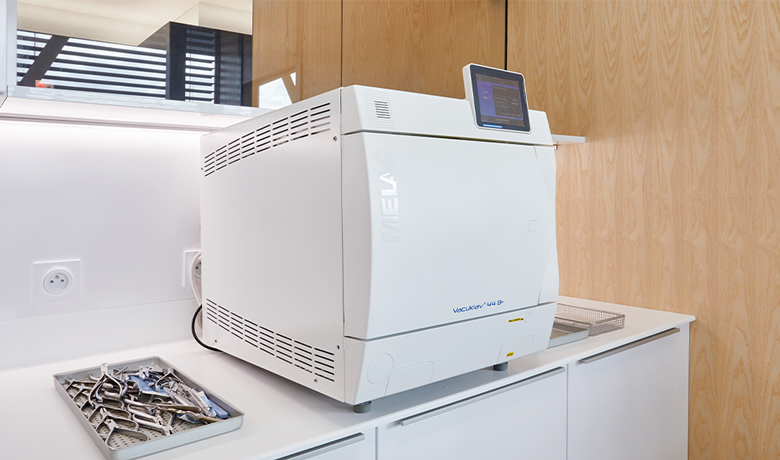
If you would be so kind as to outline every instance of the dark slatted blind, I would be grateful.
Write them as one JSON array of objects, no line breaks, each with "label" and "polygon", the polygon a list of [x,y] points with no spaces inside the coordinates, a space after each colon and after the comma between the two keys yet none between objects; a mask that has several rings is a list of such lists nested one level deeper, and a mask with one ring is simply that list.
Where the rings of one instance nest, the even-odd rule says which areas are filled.
[{"label": "dark slatted blind", "polygon": [[[129,46],[72,38],[68,38],[66,43],[50,67],[40,79],[40,83],[62,89],[117,94],[165,98],[165,70],[166,54],[164,50]],[[17,31],[17,81],[20,82],[38,56],[51,38],[51,35],[22,31]]]},{"label": "dark slatted blind", "polygon": [[208,102],[215,102],[215,90],[217,43],[217,33],[213,30],[208,30],[189,28],[186,31],[186,58],[185,81],[185,100]]},{"label": "dark slatted blind", "polygon": [[251,36],[201,27],[170,22],[139,46],[132,46],[17,30],[17,84],[21,86],[40,86],[71,90],[233,105],[251,105]]}]

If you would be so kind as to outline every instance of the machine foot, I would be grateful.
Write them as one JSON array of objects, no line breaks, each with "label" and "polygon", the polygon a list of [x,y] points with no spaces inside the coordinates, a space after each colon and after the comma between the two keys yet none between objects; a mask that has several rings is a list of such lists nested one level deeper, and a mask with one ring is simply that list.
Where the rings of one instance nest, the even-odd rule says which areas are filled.
[{"label": "machine foot", "polygon": [[508,362],[504,362],[494,365],[493,366],[493,370],[498,371],[506,371],[508,368]]},{"label": "machine foot", "polygon": [[371,401],[369,401],[362,403],[353,405],[353,411],[356,413],[365,413],[370,412],[371,408]]}]

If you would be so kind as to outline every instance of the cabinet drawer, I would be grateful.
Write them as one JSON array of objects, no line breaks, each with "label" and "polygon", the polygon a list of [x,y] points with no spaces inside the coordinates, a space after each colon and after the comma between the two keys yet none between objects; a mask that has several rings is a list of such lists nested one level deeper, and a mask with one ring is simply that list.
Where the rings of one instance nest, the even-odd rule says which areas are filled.
[{"label": "cabinet drawer", "polygon": [[373,428],[364,432],[356,433],[352,435],[329,442],[292,454],[276,459],[279,460],[307,460],[311,459],[318,460],[376,460],[375,433]]},{"label": "cabinet drawer", "polygon": [[383,460],[428,460],[432,459],[469,460],[484,458],[493,460],[527,458],[550,460],[566,460],[566,374],[564,368],[557,368],[534,377],[488,392],[409,417],[379,428],[378,433],[378,445],[379,457]]},{"label": "cabinet drawer", "polygon": [[688,327],[671,329],[635,342],[581,360],[569,365],[569,460],[590,460],[596,458],[603,460],[683,460],[687,459],[688,371]]}]

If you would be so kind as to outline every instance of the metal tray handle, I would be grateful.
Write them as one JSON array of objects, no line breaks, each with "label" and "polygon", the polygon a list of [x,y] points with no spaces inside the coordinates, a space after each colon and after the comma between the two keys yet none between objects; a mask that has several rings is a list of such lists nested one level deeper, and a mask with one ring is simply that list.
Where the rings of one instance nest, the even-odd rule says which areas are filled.
[{"label": "metal tray handle", "polygon": [[329,442],[303,451],[279,458],[276,460],[302,460],[312,458],[334,450],[338,449],[363,441],[366,436],[362,433],[356,433],[356,434]]},{"label": "metal tray handle", "polygon": [[614,355],[640,346],[680,332],[680,328],[673,328],[630,343],[591,356],[586,358],[581,359],[577,362],[585,364],[591,363]]},{"label": "metal tray handle", "polygon": [[540,381],[565,372],[564,367],[558,367],[553,369],[529,378],[516,382],[452,403],[409,417],[399,420],[400,426],[408,426],[412,424],[447,412],[452,410],[505,392]]}]

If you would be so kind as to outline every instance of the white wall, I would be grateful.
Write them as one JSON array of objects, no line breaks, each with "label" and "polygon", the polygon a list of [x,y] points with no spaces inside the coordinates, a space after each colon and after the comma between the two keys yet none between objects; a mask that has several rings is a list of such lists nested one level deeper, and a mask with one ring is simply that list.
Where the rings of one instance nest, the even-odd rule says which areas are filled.
[{"label": "white wall", "polygon": [[[0,121],[0,369],[157,342],[189,338],[189,320],[196,307],[190,291],[182,286],[184,250],[199,248],[199,133],[164,130],[7,121]],[[33,262],[65,260],[81,258],[81,299],[73,302],[41,306],[32,305]]]}]

